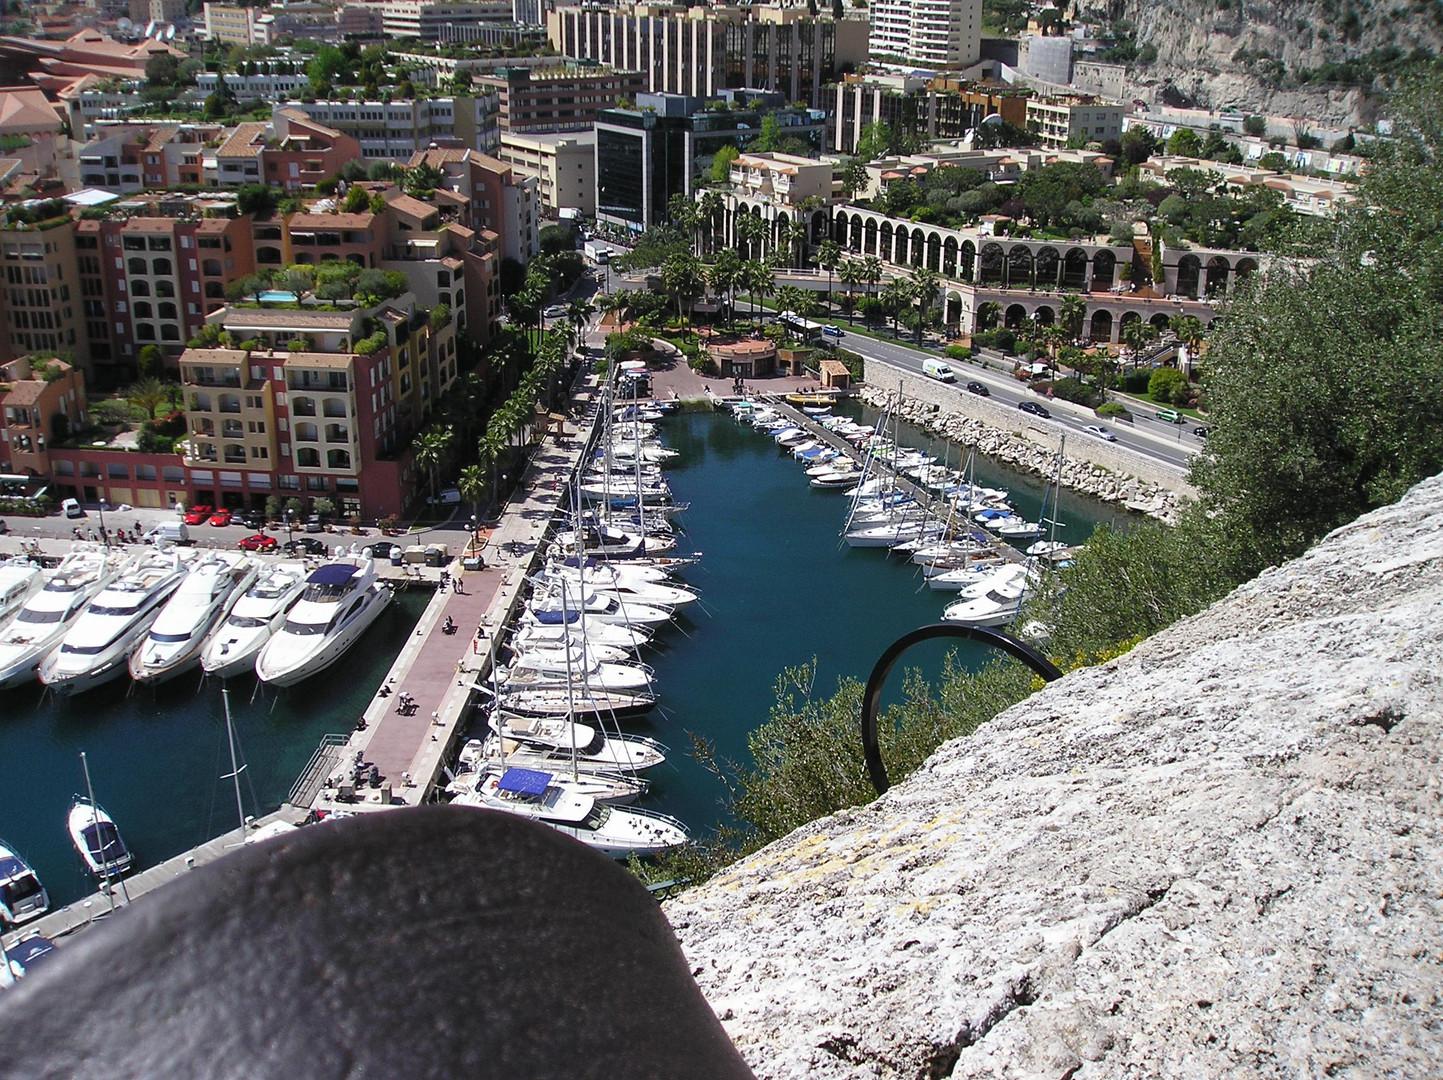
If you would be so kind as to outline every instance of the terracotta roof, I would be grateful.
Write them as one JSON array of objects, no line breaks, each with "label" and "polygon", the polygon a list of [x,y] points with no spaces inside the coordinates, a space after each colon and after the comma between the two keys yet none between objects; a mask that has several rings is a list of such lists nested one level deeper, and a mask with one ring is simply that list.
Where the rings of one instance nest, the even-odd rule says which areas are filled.
[{"label": "terracotta roof", "polygon": [[433,214],[437,213],[437,208],[430,204],[410,196],[402,194],[388,201],[389,206],[401,213],[422,219]]},{"label": "terracotta roof", "polygon": [[56,111],[38,88],[16,87],[0,88],[0,134],[16,134],[40,131],[59,131],[61,124]]},{"label": "terracotta roof", "polygon": [[347,229],[368,228],[375,221],[375,215],[368,212],[363,214],[355,213],[322,214],[300,213],[293,215],[290,220],[291,231],[303,230]]},{"label": "terracotta roof", "polygon": [[10,392],[4,396],[3,401],[5,405],[16,406],[26,406],[33,405],[39,402],[48,383],[41,379],[31,379],[17,381]]},{"label": "terracotta roof", "polygon": [[196,363],[230,365],[244,364],[248,355],[245,350],[220,348],[188,348],[181,354],[180,363]]},{"label": "terracotta roof", "polygon": [[353,315],[348,312],[314,312],[303,310],[271,310],[232,307],[228,309],[223,321],[227,327],[267,329],[316,329],[349,331],[353,321]]},{"label": "terracotta roof", "polygon": [[352,354],[336,353],[309,353],[291,352],[286,362],[286,367],[314,367],[334,369],[345,369],[351,367],[353,360]]},{"label": "terracotta roof", "polygon": [[160,151],[176,135],[180,132],[180,125],[176,124],[157,128],[152,131],[146,146],[146,151]]},{"label": "terracotta roof", "polygon": [[469,160],[472,154],[480,155],[475,151],[468,148],[438,148],[414,152],[408,163],[408,168],[413,168],[422,163],[437,165],[450,162],[461,162]]},{"label": "terracotta roof", "polygon": [[260,141],[268,127],[266,123],[254,122],[240,123],[216,151],[218,157],[258,156],[262,147]]},{"label": "terracotta roof", "polygon": [[144,233],[169,234],[174,231],[175,221],[170,218],[140,217],[131,217],[122,227],[121,231],[127,233]]}]

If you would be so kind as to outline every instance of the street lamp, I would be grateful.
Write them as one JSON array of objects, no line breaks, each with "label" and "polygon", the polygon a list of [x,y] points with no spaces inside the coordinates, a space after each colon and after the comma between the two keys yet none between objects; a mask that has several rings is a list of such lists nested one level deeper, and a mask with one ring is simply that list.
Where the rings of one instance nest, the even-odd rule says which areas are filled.
[{"label": "street lamp", "polygon": [[102,497],[99,501],[100,527],[100,533],[103,541],[108,548],[109,540],[104,521],[104,513],[107,506],[106,499]]},{"label": "street lamp", "polygon": [[470,554],[474,555],[479,547],[478,536],[479,528],[477,516],[473,513],[470,517],[471,540],[470,547]]},{"label": "street lamp", "polygon": [[283,514],[284,520],[288,535],[288,544],[293,543],[293,511],[290,509],[286,509]]}]

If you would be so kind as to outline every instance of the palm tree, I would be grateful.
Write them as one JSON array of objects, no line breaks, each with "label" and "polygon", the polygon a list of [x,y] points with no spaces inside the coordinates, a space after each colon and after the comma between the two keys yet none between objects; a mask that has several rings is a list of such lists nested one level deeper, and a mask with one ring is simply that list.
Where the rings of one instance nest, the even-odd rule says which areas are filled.
[{"label": "palm tree", "polygon": [[883,264],[878,256],[866,256],[862,261],[862,269],[863,277],[869,287],[869,299],[875,299],[876,289],[883,276]]},{"label": "palm tree", "polygon": [[841,262],[842,253],[840,245],[836,241],[829,239],[822,242],[818,247],[815,260],[820,267],[828,271],[828,280],[827,297],[830,304],[832,292],[832,283],[835,270]]},{"label": "palm tree", "polygon": [[716,294],[727,301],[729,324],[734,318],[734,294],[741,285],[744,263],[734,249],[725,249],[718,253],[714,262],[707,270],[708,283]]},{"label": "palm tree", "polygon": [[699,207],[685,193],[676,193],[668,202],[667,207],[669,220],[672,226],[690,237],[689,250],[695,251],[697,232],[700,221]]},{"label": "palm tree", "polygon": [[745,212],[738,219],[736,225],[738,238],[747,245],[747,253],[750,259],[756,260],[760,254],[758,247],[763,242],[769,231],[769,225],[758,216]]},{"label": "palm tree", "polygon": [[1187,315],[1183,316],[1174,316],[1170,321],[1170,327],[1179,341],[1187,347],[1187,374],[1190,378],[1192,364],[1205,337],[1206,331],[1202,323],[1194,316]]},{"label": "palm tree", "polygon": [[799,267],[803,265],[806,260],[806,249],[810,239],[810,230],[804,221],[796,220],[788,227],[785,246],[787,250],[795,252],[792,265]]},{"label": "palm tree", "polygon": [[436,483],[440,469],[445,460],[453,438],[453,429],[448,425],[434,425],[417,436],[412,445],[416,466],[429,476],[433,500],[436,495]]},{"label": "palm tree", "polygon": [[804,306],[803,290],[795,286],[790,285],[779,288],[776,293],[777,301],[777,308],[779,312],[786,311],[799,316],[805,317],[800,309]]},{"label": "palm tree", "polygon": [[917,267],[911,273],[912,294],[919,306],[916,335],[916,343],[921,346],[922,334],[929,308],[935,303],[940,295],[940,278],[937,273],[925,267]]},{"label": "palm tree", "polygon": [[166,384],[160,378],[151,377],[140,380],[125,390],[125,397],[130,403],[145,413],[146,422],[154,420],[155,411],[168,397]]},{"label": "palm tree", "polygon": [[568,328],[567,337],[570,344],[574,345],[580,340],[581,330],[587,323],[596,309],[594,304],[586,300],[572,300],[568,305],[564,323]]},{"label": "palm tree", "polygon": [[1087,305],[1080,295],[1070,294],[1063,299],[1059,312],[1058,323],[1067,333],[1070,339],[1076,340],[1081,337],[1086,315]]},{"label": "palm tree", "polygon": [[860,263],[855,260],[846,260],[841,262],[838,276],[840,280],[847,288],[849,327],[855,324],[855,314],[854,291],[855,286],[862,283],[864,279]]},{"label": "palm tree", "polygon": [[707,189],[702,194],[697,204],[701,224],[703,228],[704,248],[707,253],[714,251],[717,231],[716,222],[723,212],[725,204],[721,192],[715,189]]},{"label": "palm tree", "polygon": [[[464,467],[460,472],[456,487],[462,499],[469,503],[474,515],[480,516],[480,499],[486,488],[484,469],[478,463]],[[475,545],[475,536],[473,533],[472,542],[473,549]]]},{"label": "palm tree", "polygon": [[744,264],[743,285],[747,290],[751,299],[752,316],[755,320],[758,296],[763,298],[774,293],[775,285],[772,270],[761,260],[750,260]]},{"label": "palm tree", "polygon": [[881,303],[884,309],[891,314],[893,325],[894,336],[898,335],[898,318],[902,309],[910,306],[913,298],[912,286],[906,279],[894,278],[889,281],[882,291],[881,296]]},{"label": "palm tree", "polygon": [[1127,345],[1131,351],[1132,362],[1135,367],[1140,354],[1147,344],[1159,337],[1159,332],[1156,327],[1139,319],[1134,319],[1123,325],[1121,329],[1121,336],[1123,343]]},{"label": "palm tree", "polygon": [[677,305],[678,317],[685,324],[692,303],[705,287],[704,269],[699,259],[688,252],[679,252],[666,258],[661,269],[661,277],[665,290],[672,295]]}]

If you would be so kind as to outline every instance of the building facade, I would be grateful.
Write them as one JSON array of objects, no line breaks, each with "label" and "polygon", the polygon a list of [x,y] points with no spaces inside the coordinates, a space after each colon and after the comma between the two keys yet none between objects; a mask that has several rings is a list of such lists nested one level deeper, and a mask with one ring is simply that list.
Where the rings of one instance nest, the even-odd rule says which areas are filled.
[{"label": "building facade", "polygon": [[989,115],[1000,115],[1004,121],[1022,128],[1026,122],[1026,103],[1030,91],[953,79],[898,75],[846,76],[834,87],[832,151],[854,155],[866,126],[881,122],[896,130],[920,136],[930,142],[963,138]]},{"label": "building facade", "polygon": [[563,6],[547,14],[549,41],[562,55],[601,62],[619,70],[643,72],[650,92],[713,98],[726,88],[758,88],[782,93],[787,101],[823,108],[826,88],[844,70],[867,61],[867,22],[860,20],[812,16],[806,9],[766,6],[701,8],[662,4],[633,4],[614,7]]},{"label": "building facade", "polygon": [[514,17],[512,0],[386,0],[381,5],[384,35],[388,38],[419,38],[425,40],[452,40],[447,30],[484,24],[511,23]]},{"label": "building facade", "polygon": [[299,110],[319,122],[356,140],[360,157],[366,160],[388,160],[403,163],[416,153],[434,144],[489,152],[499,145],[498,99],[494,93],[483,93],[392,101],[334,101],[291,104],[287,108]]},{"label": "building facade", "polygon": [[561,135],[523,134],[502,135],[498,158],[522,174],[537,177],[538,197],[543,211],[555,212],[563,208],[573,208],[588,216],[594,216],[596,205],[596,135],[594,130]]},{"label": "building facade", "polygon": [[0,421],[0,470],[8,474],[48,477],[52,474],[50,453],[52,446],[86,423],[86,399],[84,378],[78,370],[60,360],[34,361],[27,355],[0,366]]},{"label": "building facade", "polygon": [[417,153],[406,163],[411,169],[423,163],[437,167],[442,172],[444,189],[457,197],[466,210],[471,229],[490,231],[499,237],[498,255],[526,264],[539,252],[540,184],[534,177],[521,175],[506,163],[473,150],[432,148]]},{"label": "building facade", "polygon": [[1060,148],[1075,142],[1079,144],[1120,138],[1122,133],[1124,105],[1088,96],[1029,99],[1026,106],[1026,125],[1045,147]]},{"label": "building facade", "polygon": [[966,67],[978,62],[981,52],[981,0],[872,0],[869,56],[872,62],[944,70]]},{"label": "building facade", "polygon": [[590,130],[600,109],[615,106],[620,98],[630,98],[646,89],[644,76],[639,72],[620,72],[592,65],[583,67],[507,68],[476,78],[473,85],[494,95],[498,103],[497,116],[500,136],[515,133],[545,133]]}]

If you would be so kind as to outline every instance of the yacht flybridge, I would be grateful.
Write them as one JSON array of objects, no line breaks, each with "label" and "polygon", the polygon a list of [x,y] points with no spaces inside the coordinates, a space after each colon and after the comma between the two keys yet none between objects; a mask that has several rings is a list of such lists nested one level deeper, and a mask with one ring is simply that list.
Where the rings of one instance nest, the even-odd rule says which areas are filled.
[{"label": "yacht flybridge", "polygon": [[321,566],[310,574],[302,594],[279,629],[268,640],[256,658],[255,671],[262,682],[278,686],[290,686],[333,665],[380,615],[392,597],[391,589],[377,579],[373,559],[363,558],[356,560],[336,560]]},{"label": "yacht flybridge", "polygon": [[246,592],[238,598],[225,618],[208,638],[201,657],[201,664],[206,673],[228,678],[254,671],[257,656],[273,633],[282,626],[290,609],[299,599],[308,581],[303,564],[279,564],[265,568]]},{"label": "yacht flybridge", "polygon": [[18,686],[33,680],[41,660],[64,636],[92,599],[119,571],[133,562],[133,556],[118,550],[108,551],[96,545],[87,544],[72,548],[39,591],[29,597],[11,622],[0,631],[0,689]]},{"label": "yacht flybridge", "polygon": [[197,667],[208,636],[238,597],[256,578],[259,566],[254,559],[239,553],[217,553],[211,552],[196,562],[159,614],[146,636],[130,655],[128,665],[132,678],[141,683],[159,684]]}]

